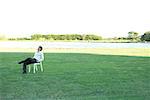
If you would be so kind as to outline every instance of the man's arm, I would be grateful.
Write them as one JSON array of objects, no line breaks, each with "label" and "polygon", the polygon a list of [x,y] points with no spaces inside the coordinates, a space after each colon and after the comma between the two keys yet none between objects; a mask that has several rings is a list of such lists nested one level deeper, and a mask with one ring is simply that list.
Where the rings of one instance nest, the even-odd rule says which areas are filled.
[{"label": "man's arm", "polygon": [[44,60],[44,55],[42,51],[41,56],[40,62]]}]

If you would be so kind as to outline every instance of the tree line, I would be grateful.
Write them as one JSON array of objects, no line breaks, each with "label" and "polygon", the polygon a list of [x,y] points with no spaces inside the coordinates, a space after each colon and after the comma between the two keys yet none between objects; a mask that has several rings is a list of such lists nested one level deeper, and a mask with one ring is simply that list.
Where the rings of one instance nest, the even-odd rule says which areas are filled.
[{"label": "tree line", "polygon": [[90,35],[91,34],[88,35],[72,34],[49,34],[45,35],[39,34],[35,34],[31,36],[31,40],[102,40],[102,37],[101,36],[93,35],[92,34]]},{"label": "tree line", "polygon": [[[94,41],[98,40],[102,40],[105,39],[101,37],[103,36],[101,36],[90,34],[82,34],[84,35],[78,34],[34,34],[29,38],[24,37],[26,38],[10,38],[7,40],[96,40]],[[112,40],[124,40],[139,41],[150,41],[150,31],[145,32],[143,35],[139,35],[139,33],[138,32],[130,31],[129,33],[128,31],[128,36],[126,37],[116,37],[107,39],[107,40],[111,39]],[[5,38],[5,36],[0,34],[0,40],[6,39]]]},{"label": "tree line", "polygon": [[129,33],[128,31],[128,36],[126,37],[114,37],[113,40],[128,40],[135,41],[133,40],[138,41],[150,41],[150,31],[145,32],[143,35],[139,35],[139,33],[138,32],[130,31]]}]

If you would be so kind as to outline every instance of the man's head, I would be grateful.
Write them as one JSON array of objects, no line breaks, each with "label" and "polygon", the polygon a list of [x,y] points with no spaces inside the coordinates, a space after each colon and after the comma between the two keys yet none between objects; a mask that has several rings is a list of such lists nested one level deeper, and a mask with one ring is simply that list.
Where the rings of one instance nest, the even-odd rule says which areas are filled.
[{"label": "man's head", "polygon": [[41,46],[39,46],[38,49],[38,51],[42,51],[43,47]]}]

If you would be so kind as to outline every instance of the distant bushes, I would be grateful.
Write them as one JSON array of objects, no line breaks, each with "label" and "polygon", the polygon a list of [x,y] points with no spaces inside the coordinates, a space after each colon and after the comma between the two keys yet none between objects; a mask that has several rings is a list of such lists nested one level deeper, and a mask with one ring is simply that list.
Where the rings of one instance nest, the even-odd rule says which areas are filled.
[{"label": "distant bushes", "polygon": [[140,39],[142,40],[140,41],[150,41],[150,31],[146,32],[142,35]]},{"label": "distant bushes", "polygon": [[61,35],[57,34],[58,35],[54,34],[43,35],[41,34],[35,34],[31,36],[31,40],[102,40],[102,37],[101,36],[93,35],[89,35],[91,34],[87,35],[73,34],[59,34]]},{"label": "distant bushes", "polygon": [[53,41],[57,40],[68,41],[77,41],[75,40],[81,41],[79,40],[83,41],[81,40],[89,41],[93,41],[102,40],[101,42],[105,41],[108,42],[119,42],[117,41],[122,42],[146,42],[144,41],[150,42],[150,31],[145,32],[143,35],[139,35],[139,33],[133,31],[129,31],[131,32],[128,32],[128,36],[126,37],[117,37],[119,36],[108,38],[103,38],[100,36],[92,34],[35,34],[31,35],[31,37],[14,38],[9,38],[5,37],[5,35],[4,34],[0,34],[0,40],[48,40]]},{"label": "distant bushes", "polygon": [[7,40],[31,40],[31,38],[10,38]]},{"label": "distant bushes", "polygon": [[128,39],[131,40],[137,40],[141,37],[139,37],[139,33],[137,32],[131,31],[129,32],[128,33]]}]

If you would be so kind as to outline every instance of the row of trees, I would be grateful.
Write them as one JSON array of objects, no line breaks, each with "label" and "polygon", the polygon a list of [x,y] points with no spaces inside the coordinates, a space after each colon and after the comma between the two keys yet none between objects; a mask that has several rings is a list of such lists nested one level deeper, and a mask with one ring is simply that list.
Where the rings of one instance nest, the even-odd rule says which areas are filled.
[{"label": "row of trees", "polygon": [[61,35],[63,34],[58,35],[57,33],[57,35],[51,34],[45,35],[39,34],[35,34],[31,36],[31,39],[34,40],[100,40],[103,38],[101,36],[93,35],[87,35],[73,34],[69,34]]},{"label": "row of trees", "polygon": [[[57,35],[52,34],[46,35],[39,34],[35,34],[31,36],[31,39],[34,40],[44,40],[42,39],[47,40],[102,40],[102,37],[101,36],[93,35],[85,35],[73,34],[69,34],[61,35],[63,34]],[[132,31],[128,32],[128,37],[121,37],[113,38],[111,39],[118,40],[126,40],[141,41],[150,41],[150,31],[144,33],[143,35],[139,36],[139,33],[137,32]]]},{"label": "row of trees", "polygon": [[115,40],[140,40],[140,38],[139,33],[132,31],[130,32],[128,32],[128,36],[126,37],[115,37],[111,39]]},{"label": "row of trees", "polygon": [[140,39],[139,33],[138,32],[130,31],[132,32],[128,32],[128,37],[127,38],[131,40],[135,40]]},{"label": "row of trees", "polygon": [[[45,35],[41,34],[35,34],[30,37],[32,38],[9,38],[9,40],[102,40],[102,37],[100,36],[89,34],[84,35],[76,34],[56,34],[58,35],[54,34],[49,34]],[[130,31],[132,32],[128,32],[128,37],[118,37],[110,38],[108,39],[115,40],[129,40],[133,41],[131,40],[136,41],[150,41],[150,31],[146,32],[142,35],[138,35],[140,34],[138,32]],[[5,40],[7,39],[4,34],[0,34],[0,40]]]},{"label": "row of trees", "polygon": [[115,37],[111,39],[116,40],[125,40],[138,41],[150,41],[150,31],[145,32],[143,35],[139,35],[139,33],[138,32],[130,31],[132,32],[128,32],[128,37]]},{"label": "row of trees", "polygon": [[128,39],[135,40],[148,41],[150,41],[150,31],[148,31],[143,34],[144,35],[139,36],[139,33],[135,32],[129,32],[128,35]]}]

